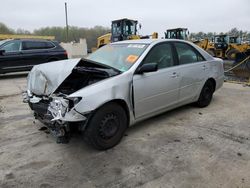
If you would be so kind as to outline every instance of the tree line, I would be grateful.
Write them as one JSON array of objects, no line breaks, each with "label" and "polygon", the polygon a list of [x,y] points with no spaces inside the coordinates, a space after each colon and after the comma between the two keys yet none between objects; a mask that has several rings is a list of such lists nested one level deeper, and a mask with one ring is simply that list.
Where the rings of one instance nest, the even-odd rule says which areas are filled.
[{"label": "tree line", "polygon": [[[92,28],[86,28],[73,26],[69,26],[69,30],[68,41],[72,41],[79,42],[80,37],[81,38],[85,38],[87,42],[88,48],[96,47],[97,39],[100,36],[109,32],[110,32],[110,28],[101,26],[96,26]],[[48,36],[46,35],[55,36],[55,39],[59,42],[67,42],[67,36],[65,27],[45,27],[37,29],[36,28],[33,32],[27,31],[29,30],[19,29],[15,30],[9,27],[2,23],[0,23],[0,34],[16,34],[35,35]],[[250,32],[246,31],[243,31],[236,28],[232,28],[231,30],[225,33],[205,32],[190,33],[190,38],[193,40],[198,40],[206,38],[212,39],[213,36],[217,34],[227,34],[239,36],[245,40],[250,40]]]},{"label": "tree line", "polygon": [[[72,41],[79,42],[80,37],[81,38],[85,38],[87,42],[88,48],[96,47],[97,39],[98,37],[102,35],[110,32],[110,28],[105,27],[101,26],[96,26],[92,28],[85,28],[73,26],[69,26],[68,39],[68,41]],[[9,27],[2,23],[0,23],[0,34],[21,34],[30,35],[51,36],[55,36],[55,40],[59,42],[67,42],[67,35],[65,27],[54,27],[56,26],[51,27],[47,27],[36,29],[32,32],[28,31],[29,30],[19,29],[15,30]]]}]

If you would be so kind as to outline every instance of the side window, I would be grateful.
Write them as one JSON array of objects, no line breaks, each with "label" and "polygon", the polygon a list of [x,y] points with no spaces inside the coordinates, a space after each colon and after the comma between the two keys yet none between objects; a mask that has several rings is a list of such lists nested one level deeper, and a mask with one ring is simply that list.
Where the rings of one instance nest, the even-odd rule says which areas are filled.
[{"label": "side window", "polygon": [[21,46],[21,42],[19,41],[12,41],[14,42],[10,42],[2,47],[1,50],[5,50],[5,52],[13,52],[20,51]]},{"label": "side window", "polygon": [[175,43],[175,46],[177,51],[179,62],[180,65],[193,63],[197,62],[204,61],[204,58],[193,48],[189,45],[184,43],[178,42],[179,43]]},{"label": "side window", "polygon": [[26,41],[24,42],[23,43],[23,50],[31,50],[42,49],[46,49],[47,47],[46,42],[34,41]]},{"label": "side window", "polygon": [[150,51],[146,57],[143,62],[143,64],[150,63],[157,63],[158,65],[158,69],[160,69],[170,67],[174,65],[174,61],[173,58],[171,45],[167,43],[163,44],[161,44],[156,46]]},{"label": "side window", "polygon": [[50,42],[45,42],[46,44],[46,48],[48,49],[56,47],[53,45],[55,44],[53,44]]}]

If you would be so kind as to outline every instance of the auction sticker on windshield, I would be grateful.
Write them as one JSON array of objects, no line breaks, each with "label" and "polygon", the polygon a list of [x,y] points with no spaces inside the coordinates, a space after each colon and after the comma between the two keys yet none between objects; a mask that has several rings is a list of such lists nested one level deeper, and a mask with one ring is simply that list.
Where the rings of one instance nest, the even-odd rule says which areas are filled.
[{"label": "auction sticker on windshield", "polygon": [[126,58],[126,62],[133,63],[138,59],[138,56],[134,55],[130,55]]}]

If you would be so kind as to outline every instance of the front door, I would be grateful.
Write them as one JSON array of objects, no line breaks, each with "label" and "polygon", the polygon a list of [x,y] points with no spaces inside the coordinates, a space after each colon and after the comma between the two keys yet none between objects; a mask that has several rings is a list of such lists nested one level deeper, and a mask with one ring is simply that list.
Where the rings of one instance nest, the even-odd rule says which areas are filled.
[{"label": "front door", "polygon": [[152,63],[158,63],[158,71],[154,72],[139,74],[135,74],[133,78],[134,102],[134,106],[135,116],[137,119],[152,115],[152,113],[156,113],[168,107],[172,106],[178,102],[179,88],[180,77],[175,65],[174,59],[172,54],[172,47],[170,43],[161,43],[152,48],[151,50],[141,64]]},{"label": "front door", "polygon": [[18,40],[14,40],[7,43],[0,48],[0,50],[4,50],[3,54],[0,55],[0,68],[1,72],[5,72],[5,71],[13,69],[13,70],[19,68],[21,65],[22,67],[23,60],[21,56],[21,50],[20,52],[21,46],[21,42]]}]

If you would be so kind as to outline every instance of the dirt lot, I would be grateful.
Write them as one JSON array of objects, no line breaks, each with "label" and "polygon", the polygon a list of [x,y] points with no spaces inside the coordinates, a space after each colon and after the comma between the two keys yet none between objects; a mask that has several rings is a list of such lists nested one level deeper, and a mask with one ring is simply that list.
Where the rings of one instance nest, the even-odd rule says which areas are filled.
[{"label": "dirt lot", "polygon": [[69,144],[56,144],[55,139],[50,135],[38,130],[41,124],[33,119],[32,113],[26,104],[22,104],[21,91],[25,88],[26,74],[16,75],[0,76],[0,187],[78,187],[165,187],[181,187],[185,188],[192,187],[250,187],[250,100],[250,88],[234,84],[225,83],[223,88],[215,93],[213,102],[209,107],[201,109],[190,106],[186,106],[145,121],[129,129],[120,144],[111,150],[101,152],[93,149],[84,143],[80,134],[75,134]]}]

